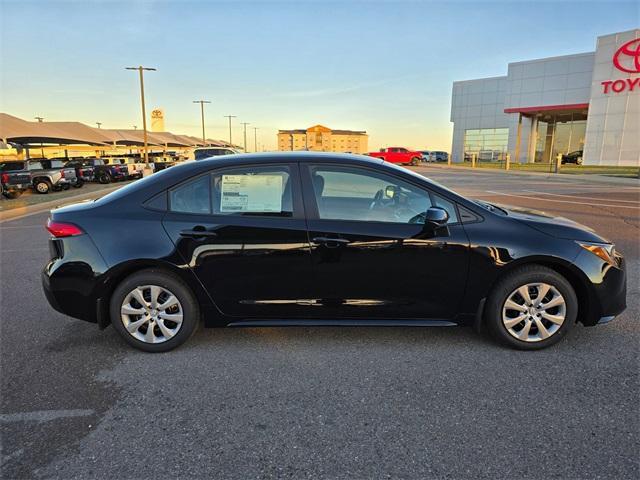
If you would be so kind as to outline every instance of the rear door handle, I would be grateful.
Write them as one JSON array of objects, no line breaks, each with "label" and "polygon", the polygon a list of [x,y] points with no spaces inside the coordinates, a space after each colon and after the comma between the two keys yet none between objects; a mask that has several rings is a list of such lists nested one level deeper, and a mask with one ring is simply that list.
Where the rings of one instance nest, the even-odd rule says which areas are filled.
[{"label": "rear door handle", "polygon": [[346,245],[350,243],[349,239],[339,238],[319,237],[315,237],[311,240],[316,244],[324,245],[329,248],[335,248],[342,245]]},{"label": "rear door handle", "polygon": [[190,230],[184,230],[180,231],[180,235],[184,237],[190,237],[194,238],[201,237],[216,237],[219,235],[215,232],[209,231],[201,227],[195,227]]}]

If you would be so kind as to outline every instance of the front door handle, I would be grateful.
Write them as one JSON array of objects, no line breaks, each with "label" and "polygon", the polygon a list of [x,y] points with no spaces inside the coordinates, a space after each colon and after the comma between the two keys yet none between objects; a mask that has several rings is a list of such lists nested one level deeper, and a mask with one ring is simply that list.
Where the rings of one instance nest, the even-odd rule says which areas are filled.
[{"label": "front door handle", "polygon": [[341,238],[317,237],[312,238],[313,243],[323,245],[329,248],[335,248],[340,246],[349,244],[351,242],[347,239]]},{"label": "front door handle", "polygon": [[197,226],[192,229],[189,229],[180,231],[180,235],[184,237],[198,238],[199,237],[217,237],[218,235],[216,232],[210,231],[201,226]]}]

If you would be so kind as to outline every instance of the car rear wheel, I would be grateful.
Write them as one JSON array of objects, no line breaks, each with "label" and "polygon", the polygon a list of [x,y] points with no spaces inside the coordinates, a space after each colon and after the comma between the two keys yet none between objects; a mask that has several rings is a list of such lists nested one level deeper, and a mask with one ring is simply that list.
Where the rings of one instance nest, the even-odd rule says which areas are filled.
[{"label": "car rear wheel", "polygon": [[147,352],[163,352],[173,349],[185,342],[196,331],[200,318],[198,305],[193,294],[187,286],[175,276],[159,270],[145,270],[129,276],[115,289],[110,302],[110,313],[111,321],[117,331],[130,345]]},{"label": "car rear wheel", "polygon": [[417,157],[413,157],[411,160],[410,165],[415,166],[419,165],[420,161],[421,160]]},{"label": "car rear wheel", "polygon": [[563,276],[548,268],[536,265],[520,267],[498,282],[488,300],[485,312],[485,319],[489,331],[496,340],[515,348],[525,350],[532,350],[544,348],[554,344],[561,340],[575,323],[578,309],[577,297],[571,285]]},{"label": "car rear wheel", "polygon": [[9,199],[15,199],[21,196],[22,192],[23,191],[17,190],[13,190],[15,191],[4,191],[3,190],[2,195]]},{"label": "car rear wheel", "polygon": [[50,191],[52,187],[51,183],[47,180],[36,180],[34,183],[34,187],[36,191],[40,194],[48,194]]},{"label": "car rear wheel", "polygon": [[112,180],[111,175],[106,172],[100,172],[97,176],[98,182],[102,184],[106,184],[111,183]]}]

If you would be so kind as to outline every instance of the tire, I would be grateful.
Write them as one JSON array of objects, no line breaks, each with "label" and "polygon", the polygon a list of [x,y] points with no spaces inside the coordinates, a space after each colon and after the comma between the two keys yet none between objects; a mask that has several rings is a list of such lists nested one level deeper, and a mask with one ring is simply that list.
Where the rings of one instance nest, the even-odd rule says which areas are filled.
[{"label": "tire", "polygon": [[110,174],[106,172],[101,172],[97,175],[97,179],[99,183],[103,184],[107,184],[111,183],[112,179]]},{"label": "tire", "polygon": [[[576,321],[578,309],[578,302],[574,289],[564,277],[553,270],[539,265],[527,265],[514,270],[498,281],[487,300],[484,317],[488,330],[494,339],[513,348],[524,350],[537,350],[556,344],[566,335]],[[525,290],[531,301],[527,301],[519,292],[520,288],[527,285],[531,286]],[[545,286],[549,287],[542,299],[533,297],[534,293],[538,298]],[[547,304],[556,306],[541,308]],[[541,307],[536,308],[536,303],[540,303]],[[508,308],[512,305],[519,309]],[[514,323],[521,318],[520,322]]]},{"label": "tire", "polygon": [[45,179],[41,179],[34,181],[34,188],[37,193],[42,194],[48,194],[52,189],[52,185],[50,181]]},{"label": "tire", "polygon": [[578,157],[576,161],[576,165],[582,165],[583,161],[582,157]]},{"label": "tire", "polygon": [[[187,285],[174,275],[161,270],[151,269],[135,273],[123,280],[115,289],[110,299],[110,318],[114,327],[127,343],[138,349],[148,352],[163,352],[171,350],[182,344],[194,334],[200,323],[200,313],[199,306],[193,294]],[[167,302],[170,295],[177,299],[177,304],[173,304],[165,310],[152,308],[152,291],[150,286],[158,287],[162,291],[156,300],[160,303]],[[147,300],[147,306],[141,306],[133,294],[135,289],[142,292],[143,300]],[[161,317],[168,312],[173,319],[181,315],[181,324]],[[132,312],[146,312],[140,315],[136,314],[131,315],[125,314],[122,310],[124,306]],[[154,325],[149,339],[149,325]],[[167,330],[172,333],[172,337],[164,335]],[[126,321],[133,333],[125,326]]]},{"label": "tire", "polygon": [[13,191],[4,191],[3,190],[2,195],[8,199],[15,199],[21,196],[22,192],[21,190],[15,190]]},{"label": "tire", "polygon": [[84,181],[79,179],[73,185],[74,188],[82,188],[84,184]]},{"label": "tire", "polygon": [[420,162],[420,159],[417,157],[413,157],[411,160],[410,165],[414,166],[418,166]]},{"label": "tire", "polygon": [[61,189],[65,191],[70,189],[70,184],[66,183],[68,184],[63,184],[61,187]]}]

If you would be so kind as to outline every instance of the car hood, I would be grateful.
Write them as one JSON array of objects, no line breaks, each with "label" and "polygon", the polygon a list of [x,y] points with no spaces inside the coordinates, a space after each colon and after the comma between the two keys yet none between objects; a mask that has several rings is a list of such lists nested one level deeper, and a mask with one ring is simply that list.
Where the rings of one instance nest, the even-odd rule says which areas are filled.
[{"label": "car hood", "polygon": [[512,206],[503,205],[499,205],[500,208],[504,209],[509,217],[527,225],[541,232],[554,237],[572,240],[584,241],[602,243],[610,243],[608,240],[600,236],[591,228],[569,219],[563,217],[553,216],[541,211]]}]

